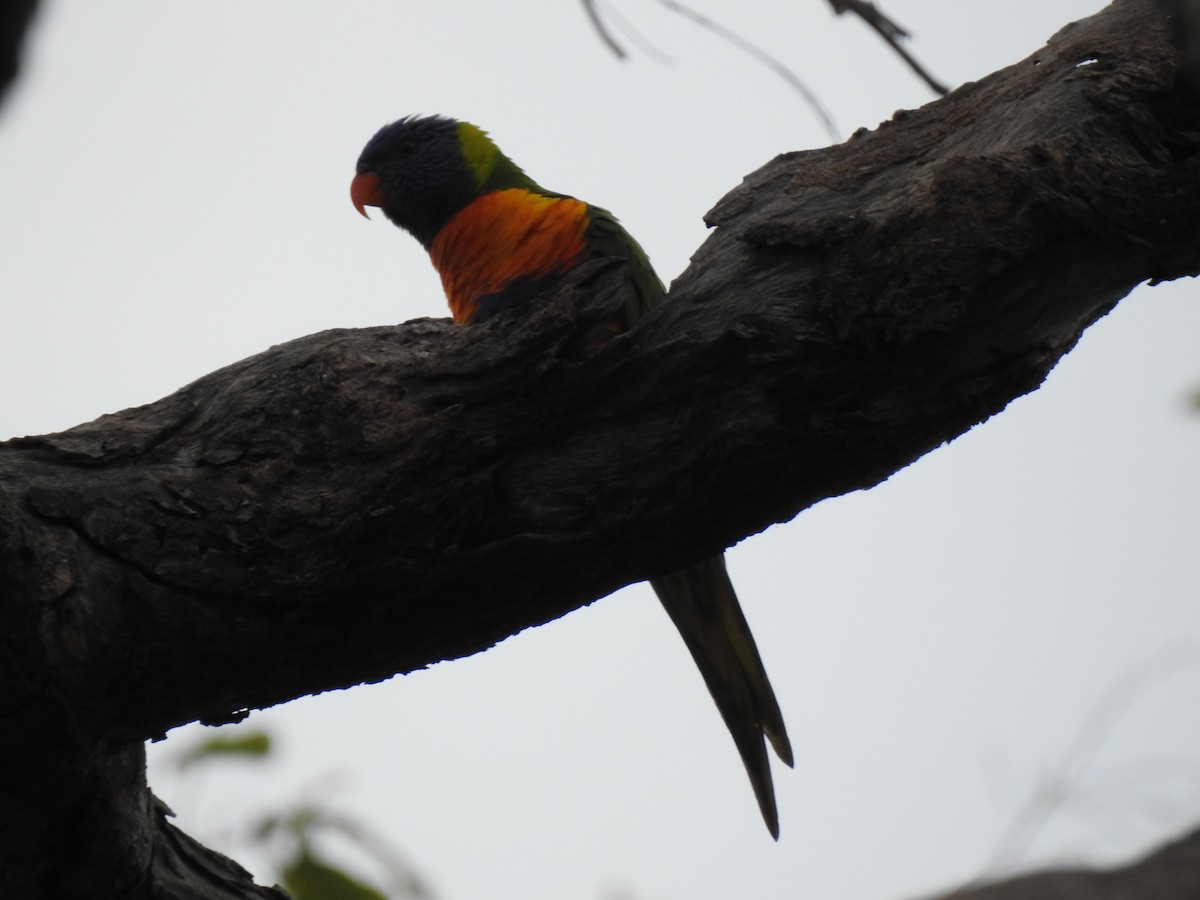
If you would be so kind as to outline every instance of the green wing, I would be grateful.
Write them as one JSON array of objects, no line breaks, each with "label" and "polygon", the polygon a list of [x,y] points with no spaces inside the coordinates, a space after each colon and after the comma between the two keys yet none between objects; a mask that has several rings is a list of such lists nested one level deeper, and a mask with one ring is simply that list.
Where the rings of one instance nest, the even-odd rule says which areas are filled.
[{"label": "green wing", "polygon": [[646,253],[640,245],[620,224],[612,213],[602,208],[589,205],[590,222],[586,236],[588,244],[593,250],[596,256],[625,258],[630,261],[629,272],[634,289],[626,307],[626,327],[630,326],[663,300],[666,294],[665,287],[655,272]]}]

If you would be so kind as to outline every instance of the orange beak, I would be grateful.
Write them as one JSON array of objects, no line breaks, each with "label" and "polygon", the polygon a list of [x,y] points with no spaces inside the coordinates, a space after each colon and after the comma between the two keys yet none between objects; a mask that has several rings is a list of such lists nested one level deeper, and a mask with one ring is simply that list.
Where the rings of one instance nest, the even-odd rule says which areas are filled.
[{"label": "orange beak", "polygon": [[365,217],[369,218],[365,208],[367,206],[382,207],[385,202],[381,179],[374,171],[365,171],[356,175],[351,182],[350,191],[351,200],[358,212]]}]

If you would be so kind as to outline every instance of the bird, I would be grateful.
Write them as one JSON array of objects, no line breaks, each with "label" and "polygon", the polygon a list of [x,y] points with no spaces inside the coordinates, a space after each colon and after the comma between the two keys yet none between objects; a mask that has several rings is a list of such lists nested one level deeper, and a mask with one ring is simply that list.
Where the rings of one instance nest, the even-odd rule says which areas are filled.
[{"label": "bird", "polygon": [[[609,211],[571,196],[543,189],[507,156],[484,130],[468,122],[435,115],[404,117],[380,128],[361,151],[350,187],[351,203],[368,219],[367,207],[379,208],[393,224],[410,233],[425,249],[440,276],[454,322],[465,325],[481,323],[507,310],[527,309],[569,270],[593,258],[616,257],[626,261],[633,288],[617,330],[628,329],[667,295],[644,250]],[[723,553],[649,581],[697,665],[743,761],[768,831],[778,841],[779,819],[766,743],[788,767],[794,763],[783,717],[726,568]]]}]

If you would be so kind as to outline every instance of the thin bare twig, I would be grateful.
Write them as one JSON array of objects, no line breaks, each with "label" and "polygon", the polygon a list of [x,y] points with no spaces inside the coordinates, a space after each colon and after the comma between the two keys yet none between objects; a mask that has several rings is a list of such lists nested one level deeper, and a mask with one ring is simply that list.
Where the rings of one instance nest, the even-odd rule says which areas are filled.
[{"label": "thin bare twig", "polygon": [[792,70],[757,46],[716,22],[676,0],[657,0],[663,6],[711,32],[742,50],[774,71],[799,93],[818,116],[831,140],[837,143],[840,139],[837,128],[831,115],[817,97],[799,78]]},{"label": "thin bare twig", "polygon": [[591,1],[597,3],[598,11],[603,13],[629,41],[636,45],[644,54],[656,62],[665,65],[673,64],[673,59],[650,41],[626,18],[621,14],[618,8],[608,3],[600,3],[596,0]]},{"label": "thin bare twig", "polygon": [[596,6],[595,0],[581,0],[582,5],[593,27],[601,39],[618,59],[623,60],[627,58],[627,54],[623,47],[619,44],[608,30],[600,16]]},{"label": "thin bare twig", "polygon": [[[676,0],[657,0],[665,7],[697,24],[737,47],[774,71],[799,93],[820,119],[831,141],[838,142],[840,137],[832,116],[816,96],[792,70],[754,44],[716,22]],[[590,22],[602,40],[619,59],[627,59],[627,53],[604,24],[597,0],[581,0]],[[669,62],[669,58],[646,40],[612,8],[606,8],[603,13],[617,23],[623,32],[649,55],[661,62]]]},{"label": "thin bare twig", "polygon": [[977,883],[981,883],[988,877],[1012,870],[1023,857],[1052,816],[1080,793],[1081,783],[1106,742],[1133,705],[1155,684],[1198,662],[1195,648],[1181,646],[1155,658],[1125,674],[1115,682],[1085,718],[1066,751],[1048,775],[1042,778],[1014,817],[996,845]]},{"label": "thin bare twig", "polygon": [[936,79],[902,46],[901,41],[910,37],[909,33],[886,16],[867,0],[828,0],[836,14],[840,15],[848,11],[858,15],[888,43],[920,78],[935,92],[943,96],[949,93],[949,88]]}]

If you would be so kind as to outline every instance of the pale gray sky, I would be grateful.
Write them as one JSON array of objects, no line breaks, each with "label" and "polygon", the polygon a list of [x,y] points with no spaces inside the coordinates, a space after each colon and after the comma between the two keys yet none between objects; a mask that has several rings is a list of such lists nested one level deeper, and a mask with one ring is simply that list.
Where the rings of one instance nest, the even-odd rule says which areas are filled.
[{"label": "pale gray sky", "polygon": [[[445,900],[634,897],[644,900],[901,898],[980,874],[1038,784],[1083,756],[1071,745],[1105,698],[1139,680],[1080,781],[1023,851],[1023,861],[1124,859],[1194,822],[1200,802],[1200,616],[1200,419],[1188,415],[1183,396],[1200,382],[1198,286],[1187,281],[1138,291],[1091,331],[1038,392],[869,492],[829,501],[732,549],[728,560],[796,744],[796,771],[776,770],[783,840],[768,839],[734,748],[682,644],[646,587],[631,588],[483,654],[379,685],[300,701],[250,718],[279,735],[283,756],[272,769],[214,772],[200,785],[178,785],[163,763],[200,729],[180,731],[152,750],[152,781],[197,836],[229,842],[229,828],[278,802],[313,793],[374,824],[412,859]],[[616,62],[593,35],[577,2],[387,2],[125,3],[47,2],[22,81],[0,118],[0,272],[6,292],[0,435],[49,432],[157,398],[217,367],[312,331],[446,314],[439,284],[420,247],[385,221],[363,222],[347,199],[357,152],[378,126],[408,112],[437,112],[478,122],[543,185],[605,205],[621,217],[670,281],[706,234],[700,216],[747,173],[780,152],[828,143],[813,114],[771,72],[648,0],[610,1],[672,60]],[[933,98],[874,36],[817,0],[695,0],[694,5],[790,64],[822,98],[845,134]],[[959,84],[1029,55],[1063,23],[1100,9],[1100,0],[888,1],[883,7],[918,36],[912,47],[940,78]],[[256,855],[225,843],[248,866]]]}]

